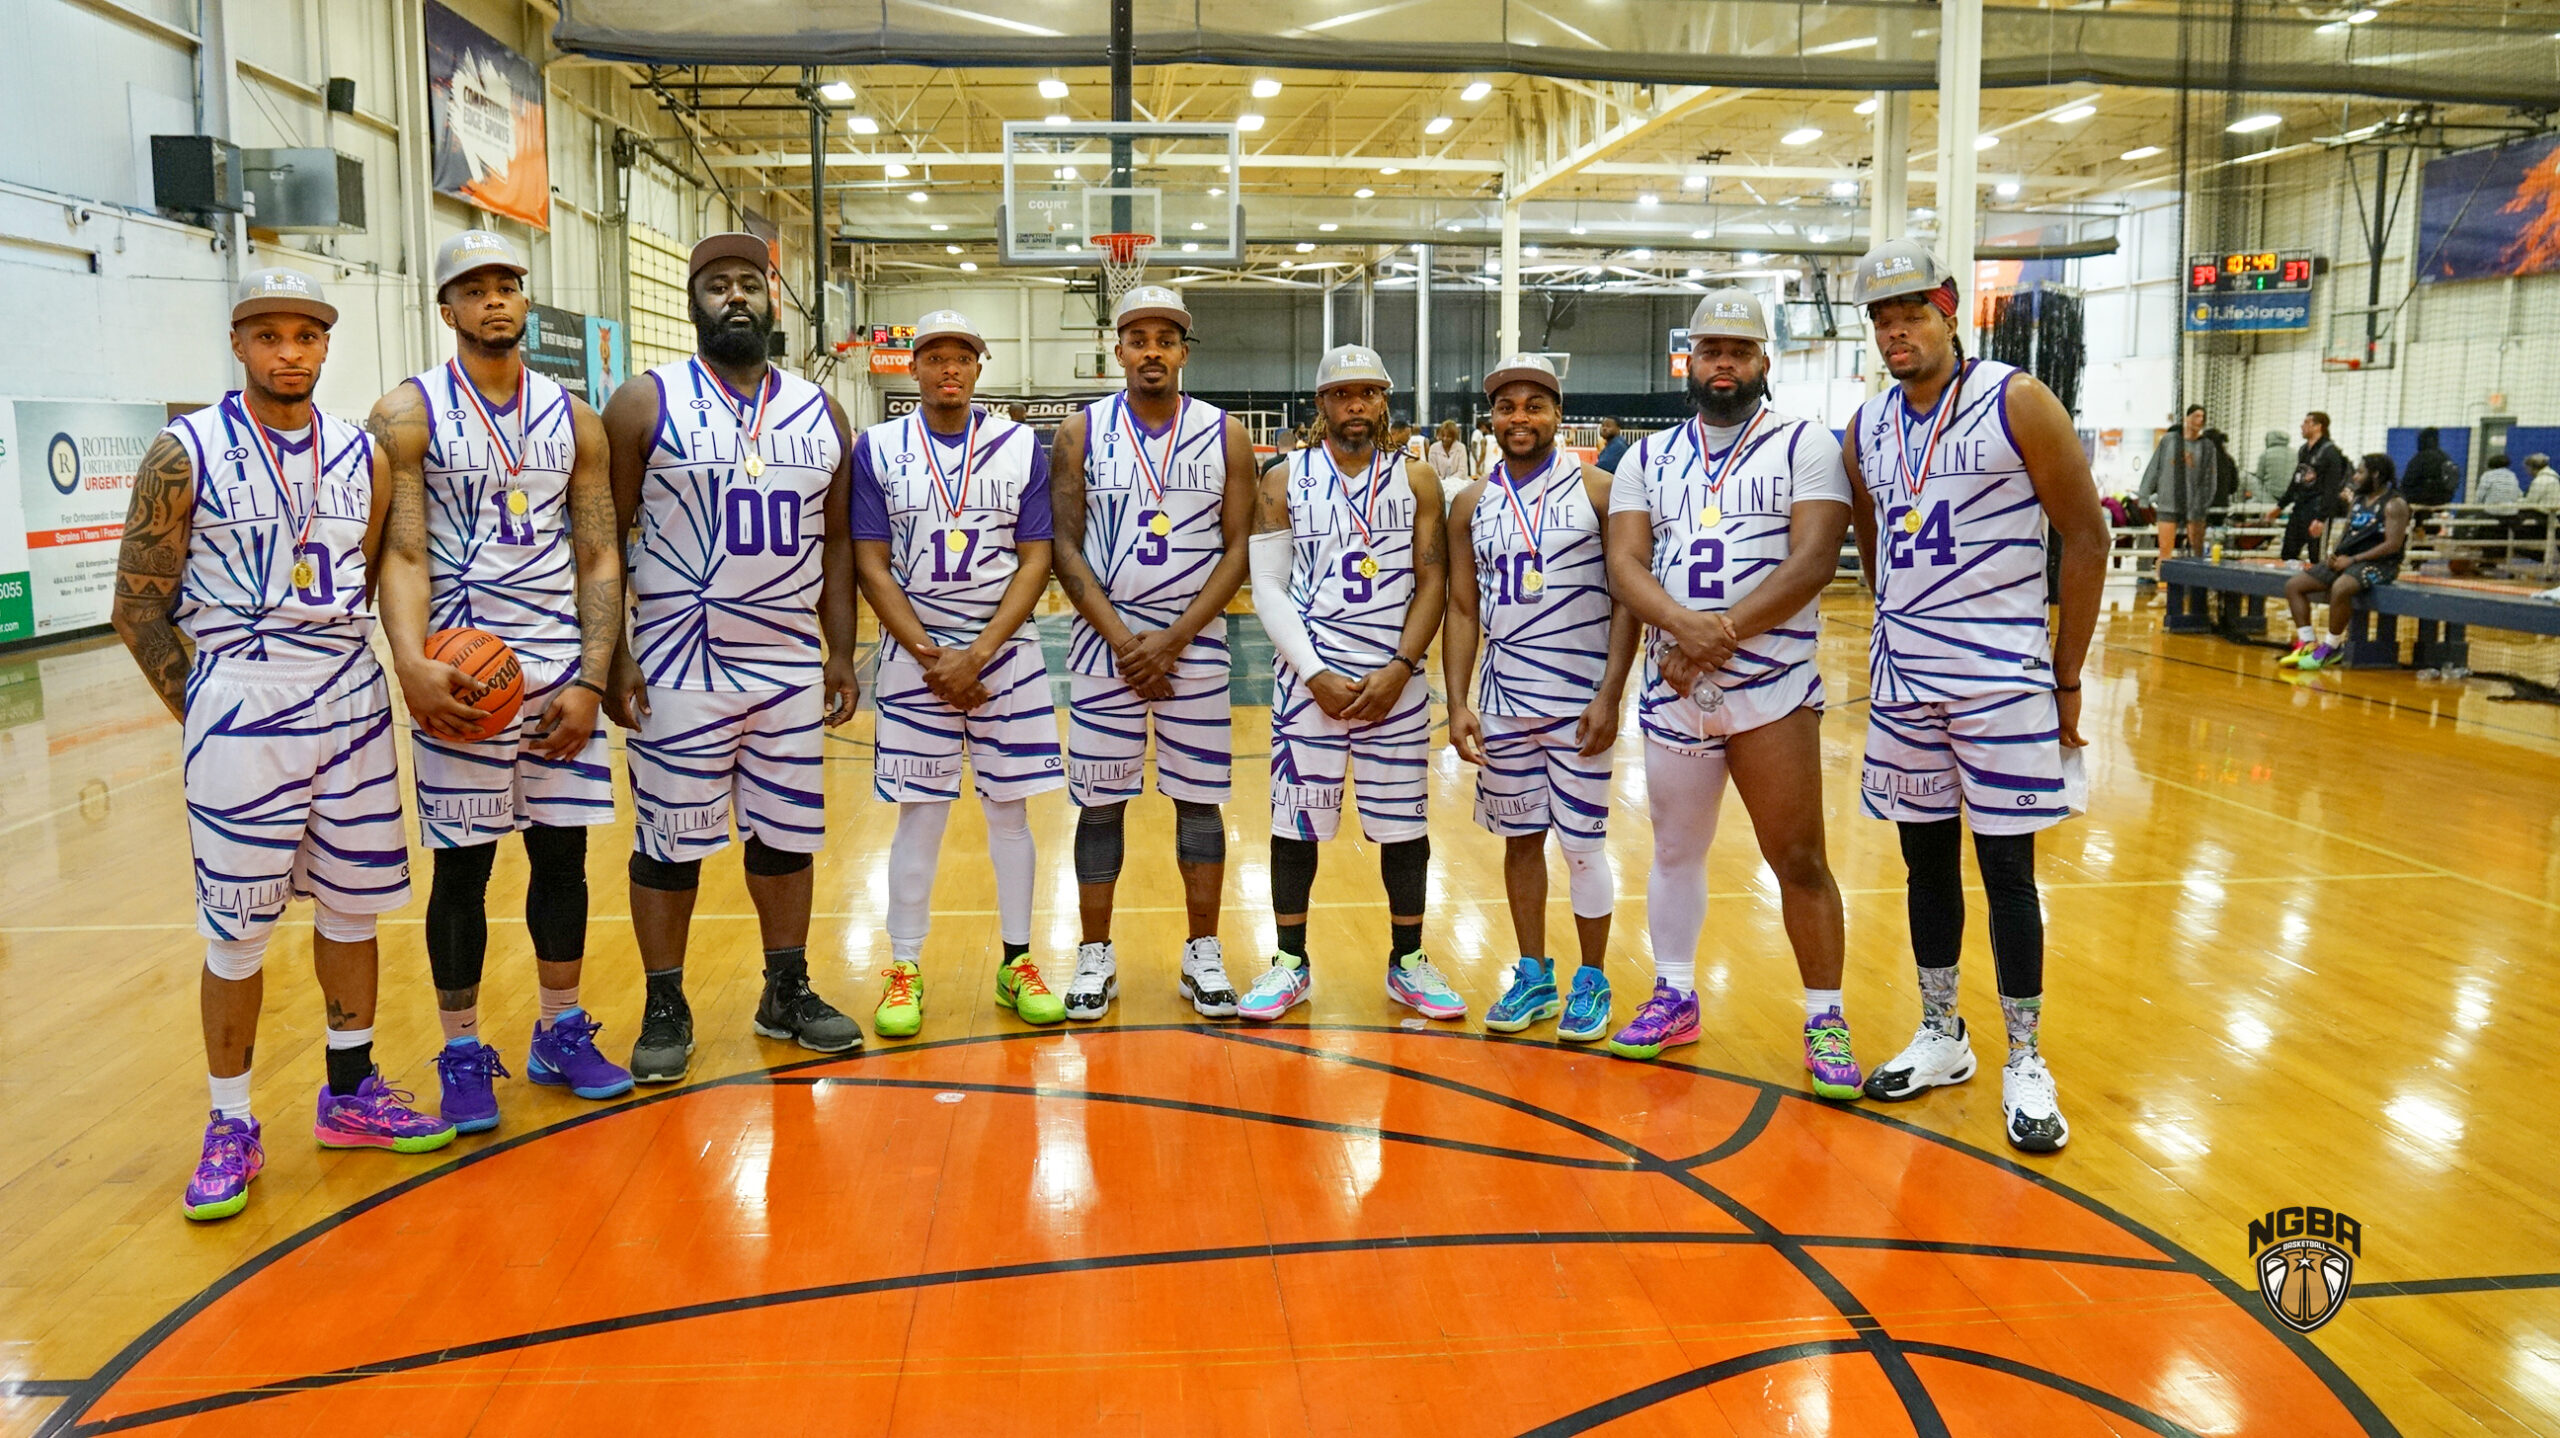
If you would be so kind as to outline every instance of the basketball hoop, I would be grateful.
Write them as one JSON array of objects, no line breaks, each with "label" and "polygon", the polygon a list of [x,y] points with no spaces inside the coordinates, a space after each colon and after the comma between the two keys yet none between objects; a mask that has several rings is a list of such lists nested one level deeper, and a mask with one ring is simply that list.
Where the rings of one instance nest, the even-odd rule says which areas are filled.
[{"label": "basketball hoop", "polygon": [[1101,267],[1105,302],[1114,308],[1122,296],[1142,279],[1157,236],[1139,232],[1112,232],[1092,235],[1089,242],[1101,253]]}]

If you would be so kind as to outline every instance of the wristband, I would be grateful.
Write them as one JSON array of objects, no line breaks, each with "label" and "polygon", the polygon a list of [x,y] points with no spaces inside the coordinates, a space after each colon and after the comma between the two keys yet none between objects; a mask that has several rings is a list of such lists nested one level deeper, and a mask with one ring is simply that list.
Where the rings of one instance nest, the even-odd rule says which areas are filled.
[{"label": "wristband", "polygon": [[2075,683],[2070,685],[2054,685],[2054,691],[2058,693],[2079,693],[2083,685]]},{"label": "wristband", "polygon": [[1408,669],[1410,674],[1419,675],[1421,671],[1418,662],[1398,652],[1392,656],[1395,660],[1403,662]]},{"label": "wristband", "polygon": [[570,687],[583,689],[594,694],[600,698],[607,697],[603,688],[588,680],[582,678],[571,681]]}]

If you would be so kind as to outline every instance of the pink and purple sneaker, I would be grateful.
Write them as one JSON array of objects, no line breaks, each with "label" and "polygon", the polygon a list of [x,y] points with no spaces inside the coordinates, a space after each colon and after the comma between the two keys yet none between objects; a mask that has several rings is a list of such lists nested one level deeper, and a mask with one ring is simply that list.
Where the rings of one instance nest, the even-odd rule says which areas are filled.
[{"label": "pink and purple sneaker", "polygon": [[1850,1035],[1843,1013],[1835,1007],[1807,1021],[1804,1030],[1805,1068],[1813,1076],[1812,1087],[1818,1097],[1835,1100],[1852,1100],[1863,1096],[1863,1074],[1853,1055]]},{"label": "pink and purple sneaker", "polygon": [[1694,1044],[1699,1039],[1699,1007],[1695,995],[1676,990],[1658,977],[1652,993],[1630,1022],[1605,1042],[1609,1051],[1623,1058],[1649,1060],[1655,1058],[1666,1048]]},{"label": "pink and purple sneaker", "polygon": [[318,1098],[314,1135],[320,1146],[332,1148],[377,1147],[404,1153],[421,1153],[443,1148],[455,1138],[455,1127],[441,1118],[432,1118],[413,1109],[413,1095],[388,1087],[377,1073],[368,1075],[354,1095],[337,1095],[324,1086]]},{"label": "pink and purple sneaker", "polygon": [[214,1112],[206,1129],[200,1161],[181,1201],[186,1218],[196,1221],[211,1221],[235,1216],[245,1208],[248,1185],[264,1168],[261,1128],[254,1118],[230,1118]]},{"label": "pink and purple sneaker", "polygon": [[613,1098],[632,1090],[634,1079],[628,1070],[602,1056],[594,1039],[602,1027],[581,1008],[566,1009],[546,1027],[538,1027],[533,1034],[526,1078],[535,1084],[566,1087],[579,1098],[594,1100]]},{"label": "pink and purple sneaker", "polygon": [[433,1058],[440,1082],[440,1116],[458,1134],[483,1132],[497,1128],[501,1117],[494,1089],[494,1078],[511,1076],[493,1047],[474,1039],[447,1042]]}]

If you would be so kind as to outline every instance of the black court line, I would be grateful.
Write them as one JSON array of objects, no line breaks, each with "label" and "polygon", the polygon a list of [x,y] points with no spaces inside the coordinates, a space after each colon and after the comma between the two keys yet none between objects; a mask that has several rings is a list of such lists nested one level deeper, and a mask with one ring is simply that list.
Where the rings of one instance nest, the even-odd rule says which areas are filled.
[{"label": "black court line", "polygon": [[50,1380],[22,1379],[0,1383],[0,1397],[39,1398],[66,1398],[76,1395],[91,1379]]},{"label": "black court line", "polygon": [[2360,1281],[2350,1284],[2349,1299],[2541,1290],[2560,1288],[2560,1273],[2525,1274],[2368,1282]]},{"label": "black court line", "polygon": [[1697,1155],[1671,1161],[1674,1168],[1691,1169],[1715,1163],[1738,1153],[1760,1137],[1778,1108],[1779,1095],[1774,1089],[1763,1089],[1755,1099],[1752,1107],[1732,1134],[1722,1141]]},{"label": "black court line", "polygon": [[[427,1183],[527,1144],[642,1107],[721,1087],[764,1085],[814,1067],[988,1043],[1067,1039],[1056,1030],[1022,1030],[922,1041],[887,1049],[809,1059],[645,1094],[488,1144],[370,1195],[286,1238],[227,1273],[132,1340],[39,1428],[39,1438],[107,1431],[101,1425],[77,1423],[77,1418],[171,1334],[249,1279],[344,1224]],[[2274,1337],[2287,1346],[2375,1438],[2399,1432],[2363,1392],[2317,1347],[2279,1323],[2237,1283],[2154,1230],[2038,1171],[1950,1136],[1859,1106],[1818,1104],[1823,1108],[1961,1153],[2061,1197],[2167,1255],[2168,1266],[2202,1281],[2245,1309]],[[1464,1042],[1505,1042],[1502,1036],[1451,1030],[1408,1030],[1398,1026],[1292,1024],[1271,1027],[1299,1033],[1340,1032]],[[1789,1086],[1676,1061],[1657,1060],[1657,1065],[1808,1103],[1816,1102]],[[1227,1028],[1197,1023],[1112,1024],[1097,1031],[1118,1034],[1173,1032],[1251,1038]],[[1353,1061],[1310,1046],[1255,1040],[1285,1052]],[[1796,1237],[1793,1242],[1808,1247],[1833,1246],[1818,1238]],[[1516,1108],[1531,1108],[1493,1095],[1490,1100]],[[1599,1141],[1622,1151],[1628,1146],[1604,1136]],[[1668,1161],[1655,1158],[1646,1166],[1667,1170]],[[1467,1092],[1469,1085],[1443,1084]]]}]

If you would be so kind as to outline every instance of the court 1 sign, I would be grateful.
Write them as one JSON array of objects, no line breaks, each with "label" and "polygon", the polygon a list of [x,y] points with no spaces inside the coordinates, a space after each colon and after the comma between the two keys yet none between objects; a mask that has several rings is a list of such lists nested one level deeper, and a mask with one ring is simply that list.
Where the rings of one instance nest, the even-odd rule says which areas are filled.
[{"label": "court 1 sign", "polygon": [[[22,511],[23,523],[8,527],[16,557],[0,552],[0,638],[6,638],[11,605],[32,605],[32,634],[37,637],[104,625],[110,617],[118,549],[138,463],[168,419],[168,408],[160,403],[21,401],[14,402],[14,423],[8,427],[21,461],[12,494]],[[9,599],[10,570],[26,570],[19,599]]]}]

